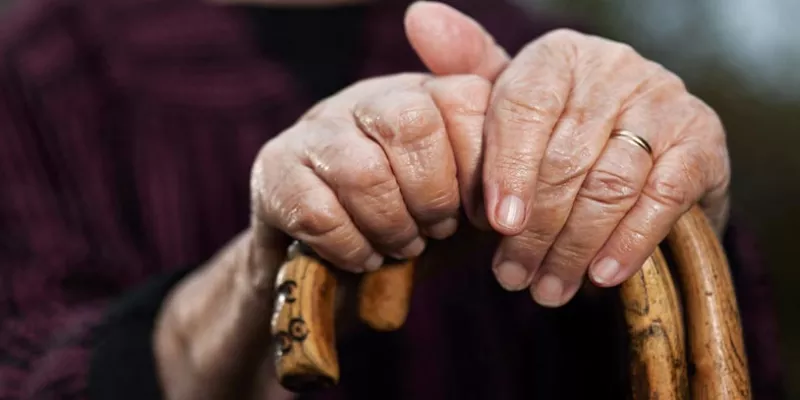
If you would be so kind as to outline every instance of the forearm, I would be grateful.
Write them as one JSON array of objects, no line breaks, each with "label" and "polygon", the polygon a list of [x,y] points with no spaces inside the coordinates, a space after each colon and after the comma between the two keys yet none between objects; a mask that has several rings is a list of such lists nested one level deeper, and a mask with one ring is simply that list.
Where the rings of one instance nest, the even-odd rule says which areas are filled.
[{"label": "forearm", "polygon": [[272,303],[271,288],[268,284],[253,290],[251,269],[242,267],[251,263],[252,238],[247,232],[236,239],[213,259],[183,280],[168,297],[157,320],[154,332],[154,350],[159,378],[167,399],[230,398],[287,399],[293,396],[281,388],[275,376],[271,357],[270,322]]}]

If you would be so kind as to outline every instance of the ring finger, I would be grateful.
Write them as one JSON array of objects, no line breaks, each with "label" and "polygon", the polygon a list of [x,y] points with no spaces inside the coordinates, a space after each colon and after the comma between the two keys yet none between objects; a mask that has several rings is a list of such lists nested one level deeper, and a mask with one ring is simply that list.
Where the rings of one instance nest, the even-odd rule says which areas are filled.
[{"label": "ring finger", "polygon": [[579,288],[586,270],[591,260],[626,214],[636,202],[653,165],[649,141],[643,137],[627,130],[614,130],[604,151],[587,176],[582,185],[566,223],[546,255],[542,264],[533,280],[532,295],[538,303],[548,306],[558,306],[569,300]]}]

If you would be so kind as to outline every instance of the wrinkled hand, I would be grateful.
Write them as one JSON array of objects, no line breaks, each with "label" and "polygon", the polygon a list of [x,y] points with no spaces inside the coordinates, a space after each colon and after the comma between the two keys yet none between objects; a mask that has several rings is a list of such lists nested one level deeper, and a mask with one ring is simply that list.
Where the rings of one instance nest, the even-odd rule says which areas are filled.
[{"label": "wrinkled hand", "polygon": [[340,267],[355,272],[374,270],[382,266],[384,254],[403,259],[418,256],[425,248],[425,238],[446,238],[456,231],[462,200],[468,204],[475,188],[481,150],[482,127],[490,88],[489,81],[475,76],[454,76],[435,78],[421,74],[406,74],[364,81],[321,103],[309,112],[294,126],[264,146],[254,168],[252,184],[254,215],[256,219],[308,244],[320,255]]},{"label": "wrinkled hand", "polygon": [[425,238],[445,238],[456,232],[462,204],[472,209],[470,201],[476,189],[484,119],[491,87],[489,80],[474,76],[433,77],[425,74],[404,74],[362,81],[318,104],[294,125],[263,146],[253,166],[251,181],[252,226],[246,233],[174,290],[160,315],[155,341],[159,372],[168,399],[219,398],[274,398],[287,395],[275,382],[269,348],[269,318],[273,301],[273,286],[290,238],[300,239],[333,264],[352,272],[372,271],[382,266],[384,254],[402,258],[418,256],[426,248]]},{"label": "wrinkled hand", "polygon": [[[409,39],[427,66],[436,74],[477,72],[494,81],[485,127],[482,179],[486,216],[493,229],[505,236],[496,252],[493,269],[500,283],[510,291],[530,288],[535,301],[546,306],[561,306],[574,296],[587,272],[594,283],[601,286],[616,286],[637,271],[682,214],[699,201],[718,230],[723,228],[727,216],[729,163],[723,127],[713,110],[688,92],[681,79],[658,64],[638,55],[630,46],[568,30],[556,30],[532,42],[510,61],[478,24],[443,4],[425,2],[413,5],[406,18]],[[652,148],[652,155],[631,141],[610,136],[618,128],[642,137]],[[455,54],[435,49],[455,49]]]}]

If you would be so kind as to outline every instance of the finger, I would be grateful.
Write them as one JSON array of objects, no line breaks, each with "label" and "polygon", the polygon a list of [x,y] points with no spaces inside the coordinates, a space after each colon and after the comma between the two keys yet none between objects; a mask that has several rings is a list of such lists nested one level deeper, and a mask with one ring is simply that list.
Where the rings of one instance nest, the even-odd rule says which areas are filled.
[{"label": "finger", "polygon": [[506,52],[496,44],[492,36],[485,31],[483,27],[471,18],[449,6],[438,2],[416,2],[408,8],[405,19],[406,34],[411,44],[424,64],[436,75],[475,74],[492,81],[508,64],[509,58]]},{"label": "finger", "polygon": [[482,198],[480,169],[483,145],[483,129],[486,109],[491,88],[491,82],[476,75],[458,75],[430,80],[426,86],[442,114],[457,168],[457,178],[461,196],[462,207],[473,224],[488,229]]},{"label": "finger", "polygon": [[716,119],[707,117],[708,111],[706,106],[693,97],[687,97],[687,103],[677,109],[683,110],[686,123],[682,125],[676,141],[658,157],[637,202],[621,221],[594,259],[590,268],[590,276],[595,283],[601,286],[614,286],[631,276],[644,262],[666,236],[676,221],[706,193],[727,185],[727,156],[724,152],[724,132]]},{"label": "finger", "polygon": [[269,143],[263,148],[255,165],[251,181],[253,197],[254,215],[268,225],[279,229],[288,235],[309,245],[321,256],[341,268],[354,272],[377,269],[383,264],[383,258],[372,247],[366,238],[359,231],[339,202],[335,194],[312,170],[305,166],[291,154],[278,154],[277,149],[281,148],[279,138]]},{"label": "finger", "polygon": [[[520,290],[527,287],[539,269],[548,251],[565,225],[588,173],[601,155],[624,104],[641,85],[641,81],[648,76],[648,71],[642,71],[641,58],[627,46],[611,46],[599,40],[587,39],[597,42],[585,47],[599,50],[587,52],[576,61],[578,65],[591,64],[592,70],[576,70],[582,77],[577,79],[546,147],[539,169],[525,231],[518,235],[506,237],[502,242],[494,271],[503,286],[511,290]],[[649,159],[643,165],[633,165],[650,168]],[[563,270],[562,275],[575,275]],[[549,280],[554,285],[555,281]]]},{"label": "finger", "polygon": [[382,147],[391,166],[408,210],[426,235],[437,239],[447,237],[455,231],[460,203],[455,161],[441,114],[431,96],[421,88],[386,91],[369,97],[354,106],[353,115],[357,125],[364,133]]},{"label": "finger", "polygon": [[483,180],[488,217],[493,228],[503,235],[517,235],[527,225],[531,202],[534,196],[539,167],[552,132],[565,107],[572,84],[572,59],[559,48],[553,48],[549,40],[540,39],[525,48],[499,77],[493,90],[486,121],[486,142]]},{"label": "finger", "polygon": [[532,294],[537,303],[555,307],[562,305],[569,301],[580,287],[589,264],[625,215],[635,205],[652,165],[651,155],[634,144],[620,138],[612,138],[608,143],[606,149],[584,181],[567,220],[547,254],[533,281]]},{"label": "finger", "polygon": [[308,132],[312,132],[304,149],[300,154],[317,175],[331,188],[360,231],[379,252],[398,258],[409,258],[419,256],[425,248],[425,242],[421,237],[417,226],[407,209],[399,187],[383,149],[376,143],[365,136],[352,121],[344,119],[323,118],[304,122],[301,128]]}]

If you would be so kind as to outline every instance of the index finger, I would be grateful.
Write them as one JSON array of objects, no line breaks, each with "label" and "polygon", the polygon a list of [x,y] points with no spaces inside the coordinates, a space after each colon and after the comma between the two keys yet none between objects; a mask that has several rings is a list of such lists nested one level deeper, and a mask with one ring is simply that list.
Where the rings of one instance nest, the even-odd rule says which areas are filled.
[{"label": "index finger", "polygon": [[520,233],[526,225],[538,175],[538,170],[551,135],[565,107],[572,84],[572,54],[566,41],[547,38],[552,35],[563,35],[563,31],[547,35],[526,46],[499,77],[493,91],[485,125],[486,137],[484,172],[485,203],[487,207],[487,216],[493,228],[503,235],[515,235]]}]

